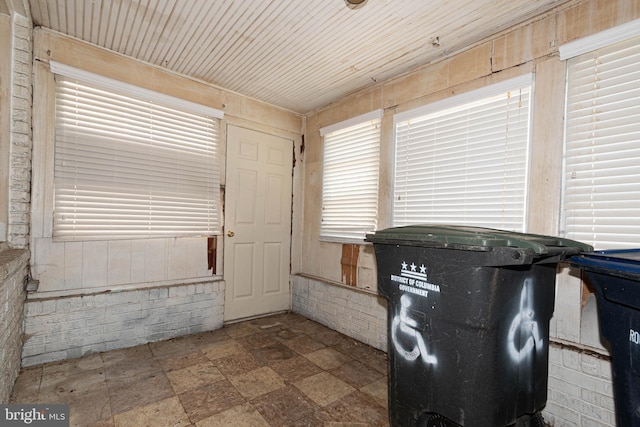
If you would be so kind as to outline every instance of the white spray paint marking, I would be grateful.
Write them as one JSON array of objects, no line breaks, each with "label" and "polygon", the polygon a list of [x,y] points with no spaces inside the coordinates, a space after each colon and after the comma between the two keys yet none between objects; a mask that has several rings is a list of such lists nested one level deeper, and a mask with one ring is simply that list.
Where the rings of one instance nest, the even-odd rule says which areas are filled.
[{"label": "white spray paint marking", "polygon": [[[508,345],[509,353],[513,361],[518,363],[525,357],[534,350],[540,351],[543,349],[544,341],[540,336],[538,323],[535,319],[535,313],[532,306],[533,302],[532,294],[533,290],[531,280],[526,279],[522,289],[520,301],[520,311],[514,318],[509,329],[508,340]],[[518,348],[516,341],[520,341],[520,338],[524,339],[524,345]]]},{"label": "white spray paint marking", "polygon": [[[399,315],[395,316],[392,322],[391,333],[395,349],[402,357],[408,361],[413,361],[422,356],[423,361],[427,364],[437,364],[437,359],[434,355],[429,355],[424,339],[421,333],[418,329],[418,325],[416,321],[410,318],[407,313],[411,304],[411,299],[408,294],[403,294],[400,298],[401,307]],[[408,350],[400,343],[398,334],[403,334],[409,337],[411,342],[415,342],[412,349]]]}]

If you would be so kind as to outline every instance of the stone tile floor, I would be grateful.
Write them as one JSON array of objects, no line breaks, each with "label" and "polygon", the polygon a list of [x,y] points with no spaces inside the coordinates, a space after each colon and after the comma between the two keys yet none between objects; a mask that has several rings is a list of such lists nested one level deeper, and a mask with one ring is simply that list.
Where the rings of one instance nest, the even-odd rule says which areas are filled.
[{"label": "stone tile floor", "polygon": [[14,387],[10,403],[70,404],[71,426],[182,427],[251,426],[388,426],[387,403],[387,354],[296,314],[281,314],[230,325],[218,330],[87,356],[77,359],[23,368]]}]

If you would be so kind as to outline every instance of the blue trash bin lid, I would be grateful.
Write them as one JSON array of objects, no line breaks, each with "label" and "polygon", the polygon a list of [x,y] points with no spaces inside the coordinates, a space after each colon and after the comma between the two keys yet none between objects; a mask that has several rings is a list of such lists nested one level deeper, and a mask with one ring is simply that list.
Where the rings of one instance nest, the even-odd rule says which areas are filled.
[{"label": "blue trash bin lid", "polygon": [[571,265],[590,271],[600,272],[605,274],[622,275],[633,277],[640,279],[640,248],[636,249],[608,250],[590,252],[586,252],[579,255],[573,256],[570,260]]}]

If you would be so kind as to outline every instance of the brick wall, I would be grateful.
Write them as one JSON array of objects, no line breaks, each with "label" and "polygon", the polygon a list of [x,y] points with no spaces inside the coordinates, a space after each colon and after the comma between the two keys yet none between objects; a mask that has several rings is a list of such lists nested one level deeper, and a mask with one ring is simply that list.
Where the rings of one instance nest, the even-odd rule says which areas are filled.
[{"label": "brick wall", "polygon": [[10,32],[11,52],[8,120],[9,126],[9,163],[7,241],[0,246],[0,402],[4,403],[9,401],[10,394],[20,369],[23,337],[23,317],[25,296],[24,279],[29,273],[29,256],[28,245],[29,239],[30,183],[32,140],[32,51],[31,20],[14,12],[11,16],[11,28]]},{"label": "brick wall", "polygon": [[31,25],[31,20],[14,13],[12,24],[12,60],[11,139],[9,195],[8,241],[11,247],[22,248],[28,247],[30,227],[30,199],[31,177],[32,131],[32,52],[33,47]]},{"label": "brick wall", "polygon": [[552,343],[549,356],[549,377],[547,406],[544,411],[545,420],[553,427],[567,427],[571,426],[592,427],[615,427],[615,418],[611,366],[609,358],[592,351],[575,347]]},{"label": "brick wall", "polygon": [[0,252],[0,368],[0,403],[7,403],[14,383],[18,375],[21,364],[23,311],[25,295],[23,285],[28,269],[29,252],[26,250],[14,249]]},{"label": "brick wall", "polygon": [[301,276],[295,275],[291,277],[292,286],[292,311],[323,324],[350,337],[384,351],[387,349],[387,313],[386,300],[369,292],[360,291]]},{"label": "brick wall", "polygon": [[219,328],[223,326],[224,294],[224,281],[209,281],[191,284],[56,298],[28,300],[25,307],[25,341],[22,356],[22,366],[29,366],[53,361],[76,358],[92,352],[101,352]]}]

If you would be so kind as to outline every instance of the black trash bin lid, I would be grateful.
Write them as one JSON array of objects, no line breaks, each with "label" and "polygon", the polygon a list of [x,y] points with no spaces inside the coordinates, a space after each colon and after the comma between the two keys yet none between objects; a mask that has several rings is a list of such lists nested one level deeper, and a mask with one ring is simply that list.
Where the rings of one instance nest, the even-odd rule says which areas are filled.
[{"label": "black trash bin lid", "polygon": [[558,237],[508,231],[489,228],[454,225],[429,225],[425,224],[394,227],[377,231],[373,234],[368,234],[366,240],[375,243],[417,246],[438,247],[451,249],[484,251],[492,248],[503,247],[532,250],[536,255],[549,255],[561,252],[575,254],[585,251],[593,251],[592,247],[580,242]]},{"label": "black trash bin lid", "polygon": [[608,250],[582,253],[578,256],[574,256],[570,259],[571,265],[582,269],[614,275],[622,275],[640,280],[640,248],[636,249]]}]

